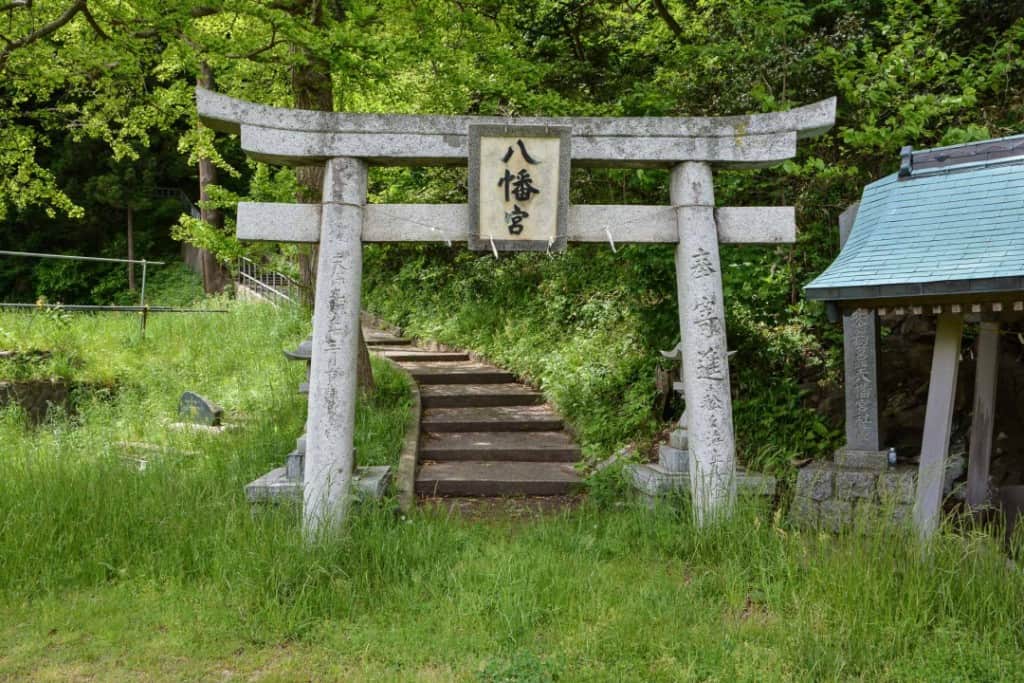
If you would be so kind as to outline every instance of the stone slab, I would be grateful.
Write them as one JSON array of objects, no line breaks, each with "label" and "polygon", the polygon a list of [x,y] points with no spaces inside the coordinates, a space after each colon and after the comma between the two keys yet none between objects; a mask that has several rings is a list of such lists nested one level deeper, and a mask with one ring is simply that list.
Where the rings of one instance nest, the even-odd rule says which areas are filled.
[{"label": "stone slab", "polygon": [[210,128],[222,132],[238,134],[242,124],[257,124],[298,131],[429,134],[434,135],[465,135],[470,124],[571,126],[574,136],[699,136],[730,137],[739,134],[759,134],[786,131],[795,131],[801,139],[818,135],[828,130],[835,123],[836,97],[783,111],[745,115],[714,117],[525,117],[422,115],[328,112],[275,107],[234,98],[198,86],[195,91],[197,108],[201,121]]},{"label": "stone slab", "polygon": [[374,350],[387,358],[397,362],[412,361],[465,361],[470,359],[469,354],[464,352],[443,352],[412,350],[405,351],[391,350],[379,347]]},{"label": "stone slab", "polygon": [[833,488],[835,474],[831,466],[815,463],[802,468],[798,471],[795,497],[805,497],[817,503],[831,498],[834,492]]},{"label": "stone slab", "polygon": [[[246,499],[251,503],[273,503],[287,501],[302,501],[303,482],[289,479],[285,466],[274,469],[245,486]],[[390,466],[367,466],[356,468],[353,478],[353,489],[358,499],[379,499],[383,497],[390,482],[391,470]]]},{"label": "stone slab", "polygon": [[868,499],[874,497],[878,475],[872,471],[840,471],[835,473],[835,492],[836,498],[841,500]]},{"label": "stone slab", "polygon": [[455,408],[434,408],[424,411],[421,424],[425,431],[436,432],[454,432],[501,431],[519,432],[536,431],[556,431],[563,428],[563,419],[545,405],[534,406]]},{"label": "stone slab", "polygon": [[475,363],[466,361],[457,363],[428,361],[416,361],[412,362],[402,362],[401,366],[421,385],[436,384],[505,384],[515,382],[515,377],[510,373],[485,364]]},{"label": "stone slab", "polygon": [[369,346],[411,346],[411,340],[399,337],[388,333],[372,331],[364,333],[364,342]]},{"label": "stone slab", "polygon": [[[607,243],[609,231],[616,244],[645,243],[677,243],[678,237],[674,209],[670,206],[646,205],[570,205],[568,216],[567,241]],[[369,204],[364,211],[363,241],[372,243],[403,242],[466,242],[468,237],[469,209],[467,204]],[[320,235],[320,205],[310,204],[258,203],[240,202],[238,208],[237,235],[241,240],[287,242],[318,242]],[[793,243],[797,237],[794,207],[720,207],[713,210],[720,243],[771,244]]]},{"label": "stone slab", "polygon": [[[688,473],[672,472],[657,464],[631,464],[626,466],[626,472],[634,488],[645,495],[655,497],[674,491],[688,491],[690,487],[690,477]],[[774,477],[740,470],[736,475],[736,487],[738,492],[749,495],[762,495],[771,497],[775,495],[777,483]]]},{"label": "stone slab", "polygon": [[669,445],[661,444],[659,447],[658,464],[666,470],[670,472],[689,472],[689,454],[687,450],[675,448]]},{"label": "stone slab", "polygon": [[571,463],[502,462],[441,462],[423,464],[417,473],[416,494],[430,496],[496,496],[519,495],[546,496],[571,494],[581,485],[581,480]]},{"label": "stone slab", "polygon": [[852,468],[879,471],[884,471],[889,468],[886,450],[861,450],[846,448],[841,448],[835,452],[834,459],[837,466],[844,468]]},{"label": "stone slab", "polygon": [[677,428],[670,433],[669,440],[669,445],[674,448],[682,450],[687,450],[689,446],[688,439],[688,431],[684,428]]},{"label": "stone slab", "polygon": [[444,385],[422,385],[421,390],[423,408],[456,407],[482,407],[532,405],[539,405],[544,403],[543,395],[523,385],[508,383],[510,384],[486,384],[478,385],[466,384]]},{"label": "stone slab", "polygon": [[573,462],[580,458],[580,449],[565,432],[556,431],[538,432],[472,432],[450,433],[425,433],[420,443],[420,459],[425,460],[448,461],[496,461]]},{"label": "stone slab", "polygon": [[181,421],[210,426],[220,426],[223,415],[223,408],[200,394],[190,391],[185,391],[180,397],[178,405],[178,416]]}]

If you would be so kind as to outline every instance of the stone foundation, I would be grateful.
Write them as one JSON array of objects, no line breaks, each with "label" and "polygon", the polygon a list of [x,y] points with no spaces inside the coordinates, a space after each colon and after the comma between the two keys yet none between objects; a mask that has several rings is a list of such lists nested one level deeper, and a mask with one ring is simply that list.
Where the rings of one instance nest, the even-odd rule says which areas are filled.
[{"label": "stone foundation", "polygon": [[[649,505],[653,505],[659,497],[669,495],[675,492],[689,491],[690,487],[688,438],[686,429],[679,427],[671,433],[668,443],[659,445],[659,458],[657,463],[631,464],[626,467],[626,471],[632,485],[642,500]],[[738,493],[769,496],[774,496],[776,488],[776,480],[770,476],[738,470],[736,484]]]},{"label": "stone foundation", "polygon": [[[818,528],[835,532],[847,526],[862,515],[891,521],[899,525],[910,523],[916,494],[918,466],[914,464],[886,465],[884,452],[849,451],[842,449],[837,452],[833,462],[816,462],[799,469],[793,500],[789,512],[789,520],[795,525],[806,528]],[[947,465],[944,495],[949,495],[954,481],[965,471],[963,457],[952,456]]]}]

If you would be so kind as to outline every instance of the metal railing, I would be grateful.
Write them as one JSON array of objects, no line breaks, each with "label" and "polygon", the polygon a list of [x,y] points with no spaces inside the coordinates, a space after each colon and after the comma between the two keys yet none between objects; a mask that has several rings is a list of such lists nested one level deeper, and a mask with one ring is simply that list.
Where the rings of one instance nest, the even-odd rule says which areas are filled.
[{"label": "metal railing", "polygon": [[258,297],[276,305],[287,302],[293,304],[299,303],[302,298],[302,285],[293,279],[281,273],[264,268],[249,258],[239,257],[237,285],[244,287]]}]

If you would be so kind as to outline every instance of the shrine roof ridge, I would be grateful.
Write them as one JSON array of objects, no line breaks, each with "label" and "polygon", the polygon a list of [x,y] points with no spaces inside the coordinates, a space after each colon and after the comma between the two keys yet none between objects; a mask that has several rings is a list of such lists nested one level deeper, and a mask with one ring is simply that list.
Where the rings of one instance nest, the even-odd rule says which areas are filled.
[{"label": "shrine roof ridge", "polygon": [[411,134],[422,135],[465,135],[470,124],[571,126],[574,136],[631,137],[727,137],[793,132],[801,139],[820,135],[833,126],[837,101],[834,97],[785,111],[720,117],[517,117],[326,112],[275,107],[246,101],[197,87],[196,98],[200,121],[219,132],[239,134],[243,125],[280,130],[313,133]]}]

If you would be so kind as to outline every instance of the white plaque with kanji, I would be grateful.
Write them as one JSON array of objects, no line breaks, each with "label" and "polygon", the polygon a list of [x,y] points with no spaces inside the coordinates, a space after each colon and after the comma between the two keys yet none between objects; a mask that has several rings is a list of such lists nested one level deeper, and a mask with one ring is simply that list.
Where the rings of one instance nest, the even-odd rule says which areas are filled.
[{"label": "white plaque with kanji", "polygon": [[569,127],[474,125],[469,127],[469,196],[470,216],[469,245],[471,249],[503,251],[551,251],[563,249],[566,241],[570,160],[570,131]]}]

